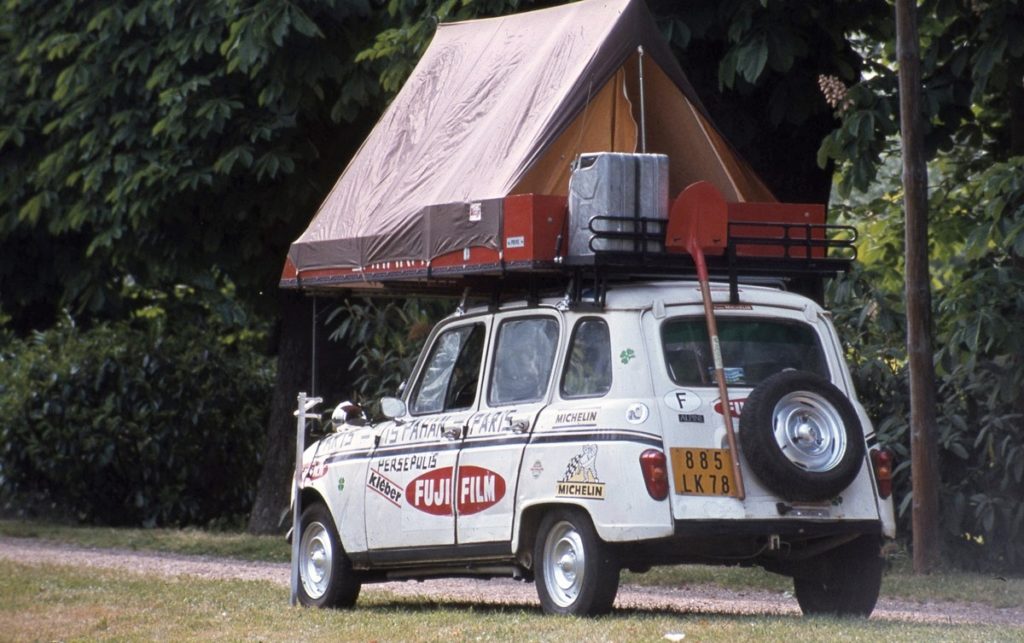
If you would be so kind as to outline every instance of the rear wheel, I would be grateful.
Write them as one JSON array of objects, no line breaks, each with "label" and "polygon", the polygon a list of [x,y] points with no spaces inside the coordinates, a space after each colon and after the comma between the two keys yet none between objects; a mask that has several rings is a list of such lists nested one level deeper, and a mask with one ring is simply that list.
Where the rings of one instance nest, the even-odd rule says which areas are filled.
[{"label": "rear wheel", "polygon": [[352,569],[351,562],[345,553],[331,515],[323,504],[317,503],[306,508],[301,517],[301,537],[299,549],[299,577],[298,598],[303,605],[315,607],[350,607],[355,604],[361,588],[361,584]]},{"label": "rear wheel", "polygon": [[806,615],[829,615],[867,617],[872,613],[879,595],[884,564],[880,551],[880,542],[877,537],[866,536],[821,555],[814,573],[794,577],[794,592],[802,611]]},{"label": "rear wheel", "polygon": [[586,616],[606,613],[611,610],[619,584],[620,568],[610,549],[598,536],[588,516],[581,510],[573,508],[560,508],[548,513],[540,524],[534,551],[535,581],[543,610],[547,613]]}]

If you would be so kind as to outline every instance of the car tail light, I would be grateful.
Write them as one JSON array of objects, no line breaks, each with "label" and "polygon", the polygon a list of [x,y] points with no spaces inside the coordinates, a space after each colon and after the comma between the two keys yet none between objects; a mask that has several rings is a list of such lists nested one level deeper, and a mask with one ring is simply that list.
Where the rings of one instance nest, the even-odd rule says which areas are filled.
[{"label": "car tail light", "polygon": [[648,449],[641,454],[639,460],[644,479],[649,495],[656,500],[664,500],[668,494],[668,479],[667,464],[665,454],[661,451],[653,449]]},{"label": "car tail light", "polygon": [[870,454],[878,490],[879,496],[884,499],[889,497],[892,493],[893,461],[892,453],[886,449],[872,449]]}]

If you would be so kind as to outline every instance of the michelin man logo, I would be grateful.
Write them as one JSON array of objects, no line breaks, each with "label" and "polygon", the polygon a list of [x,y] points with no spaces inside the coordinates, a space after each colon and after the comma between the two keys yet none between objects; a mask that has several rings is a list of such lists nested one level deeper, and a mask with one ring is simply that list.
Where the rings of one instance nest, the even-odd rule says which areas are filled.
[{"label": "michelin man logo", "polygon": [[598,448],[596,444],[583,445],[580,453],[575,456],[568,462],[563,477],[557,484],[557,496],[579,498],[604,500],[605,495],[604,490],[605,484],[600,481],[596,466]]}]

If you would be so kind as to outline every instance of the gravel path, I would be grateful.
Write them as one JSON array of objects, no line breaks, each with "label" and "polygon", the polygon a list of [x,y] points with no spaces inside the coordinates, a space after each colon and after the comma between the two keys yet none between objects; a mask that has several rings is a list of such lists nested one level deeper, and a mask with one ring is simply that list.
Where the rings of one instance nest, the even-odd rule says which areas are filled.
[{"label": "gravel path", "polygon": [[[38,540],[0,537],[0,558],[26,564],[54,564],[118,569],[133,573],[167,576],[187,575],[213,579],[233,579],[267,581],[288,587],[290,574],[288,564],[241,561],[232,559],[115,549],[95,549]],[[708,585],[688,587],[684,589],[625,585],[620,588],[615,608],[651,612],[664,611],[681,614],[800,614],[797,603],[790,595],[758,590],[730,590]],[[483,581],[460,579],[395,582],[367,586],[363,591],[406,596],[420,596],[427,600],[450,599],[480,603],[501,603],[535,608],[539,604],[533,585],[510,580]],[[881,598],[872,618],[877,620],[936,623],[974,623],[1024,626],[1024,607],[999,609],[977,604],[942,602],[921,603]]]}]

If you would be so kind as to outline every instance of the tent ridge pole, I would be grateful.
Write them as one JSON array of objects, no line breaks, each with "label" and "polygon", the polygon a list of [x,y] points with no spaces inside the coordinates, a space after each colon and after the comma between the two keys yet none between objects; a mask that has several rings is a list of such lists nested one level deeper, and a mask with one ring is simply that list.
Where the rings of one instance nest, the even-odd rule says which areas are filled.
[{"label": "tent ridge pole", "polygon": [[645,104],[645,95],[644,80],[643,63],[644,51],[642,46],[638,46],[638,61],[639,83],[640,107],[640,153],[646,153],[646,139]]}]

